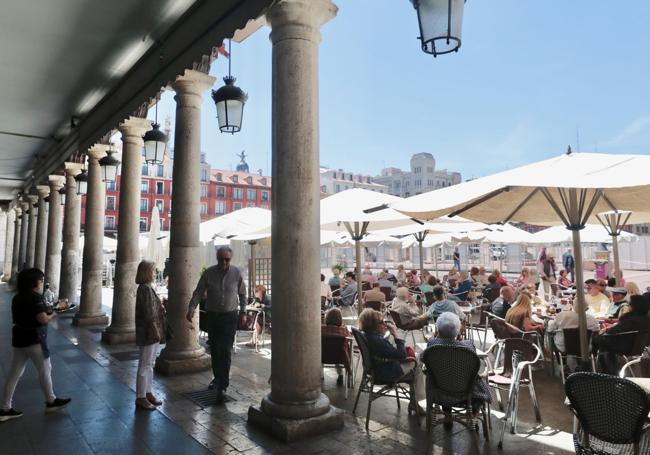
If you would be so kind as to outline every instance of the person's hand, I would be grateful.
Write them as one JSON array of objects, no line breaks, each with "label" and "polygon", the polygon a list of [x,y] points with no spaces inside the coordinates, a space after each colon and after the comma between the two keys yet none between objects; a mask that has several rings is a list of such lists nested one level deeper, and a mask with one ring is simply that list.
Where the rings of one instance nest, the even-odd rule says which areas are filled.
[{"label": "person's hand", "polygon": [[193,322],[194,310],[189,308],[186,314],[186,318],[190,323]]},{"label": "person's hand", "polygon": [[395,324],[391,321],[387,321],[386,320],[385,325],[390,334],[395,338],[397,334],[397,332]]}]

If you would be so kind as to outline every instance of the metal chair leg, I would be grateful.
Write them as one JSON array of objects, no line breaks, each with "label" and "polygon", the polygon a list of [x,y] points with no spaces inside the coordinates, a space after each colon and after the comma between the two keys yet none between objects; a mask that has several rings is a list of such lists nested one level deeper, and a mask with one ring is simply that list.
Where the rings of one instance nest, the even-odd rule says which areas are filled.
[{"label": "metal chair leg", "polygon": [[369,429],[369,421],[371,409],[371,406],[373,398],[373,388],[375,387],[371,385],[368,401],[367,409],[366,422],[365,427],[368,432]]},{"label": "metal chair leg", "polygon": [[563,357],[561,353],[559,352],[558,351],[557,355],[559,359],[561,372],[562,383],[565,384],[565,374],[564,370],[565,370],[563,361]]},{"label": "metal chair leg", "polygon": [[355,414],[356,410],[359,400],[361,393],[364,387],[366,382],[365,378],[363,378],[358,390],[353,409],[352,413]]},{"label": "metal chair leg", "polygon": [[401,410],[401,406],[400,401],[399,392],[398,388],[395,388],[394,391],[395,391],[395,395],[397,403],[398,410]]},{"label": "metal chair leg", "polygon": [[537,398],[533,380],[532,375],[531,367],[529,365],[529,373],[530,381],[528,385],[535,412],[537,422],[542,424],[542,419]]}]

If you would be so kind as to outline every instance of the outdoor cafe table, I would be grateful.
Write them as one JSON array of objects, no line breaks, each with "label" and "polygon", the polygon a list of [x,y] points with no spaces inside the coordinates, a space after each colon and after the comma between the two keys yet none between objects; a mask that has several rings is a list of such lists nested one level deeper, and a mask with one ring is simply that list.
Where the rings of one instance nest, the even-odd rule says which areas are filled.
[{"label": "outdoor cafe table", "polygon": [[629,377],[625,379],[627,379],[634,383],[638,385],[645,390],[647,394],[650,394],[650,378],[630,377]]}]

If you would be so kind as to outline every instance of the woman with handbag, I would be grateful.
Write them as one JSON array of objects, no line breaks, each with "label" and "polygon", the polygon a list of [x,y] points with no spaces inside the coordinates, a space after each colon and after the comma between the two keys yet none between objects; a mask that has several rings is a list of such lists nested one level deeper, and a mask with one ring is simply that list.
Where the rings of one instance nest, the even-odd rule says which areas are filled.
[{"label": "woman with handbag", "polygon": [[152,394],[153,368],[159,345],[163,343],[168,339],[165,309],[153,286],[155,275],[155,264],[150,261],[142,260],[138,266],[135,280],[138,285],[136,297],[135,315],[136,333],[136,343],[139,347],[140,353],[137,374],[136,389],[137,397],[135,403],[137,408],[147,410],[155,410],[157,406],[163,403]]}]

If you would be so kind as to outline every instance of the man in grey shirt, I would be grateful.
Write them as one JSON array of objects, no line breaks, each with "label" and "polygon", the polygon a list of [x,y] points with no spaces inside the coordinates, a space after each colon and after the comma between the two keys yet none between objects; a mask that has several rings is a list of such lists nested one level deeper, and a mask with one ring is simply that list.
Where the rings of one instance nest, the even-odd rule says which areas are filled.
[{"label": "man in grey shirt", "polygon": [[205,305],[207,324],[211,355],[211,361],[214,378],[208,388],[217,388],[217,402],[224,402],[225,392],[229,384],[229,376],[231,361],[231,352],[240,316],[245,314],[246,304],[246,291],[240,270],[236,267],[230,265],[232,257],[232,250],[226,246],[221,246],[217,252],[217,265],[207,268],[201,276],[191,299],[186,317],[188,321],[192,322],[195,311],[203,296],[207,291],[207,299]]}]

